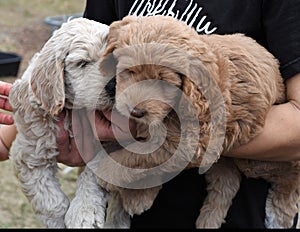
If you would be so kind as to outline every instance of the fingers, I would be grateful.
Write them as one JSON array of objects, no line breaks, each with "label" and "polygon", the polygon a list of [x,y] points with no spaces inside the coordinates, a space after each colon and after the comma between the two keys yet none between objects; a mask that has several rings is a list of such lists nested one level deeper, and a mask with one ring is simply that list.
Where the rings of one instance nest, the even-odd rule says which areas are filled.
[{"label": "fingers", "polygon": [[82,155],[83,153],[78,150],[76,139],[73,137],[74,138],[70,138],[70,150],[67,157],[66,158],[66,163],[69,163],[68,166],[79,166],[77,167],[85,166],[87,162],[86,159],[84,159]]},{"label": "fingers", "polygon": [[105,118],[102,112],[96,111],[97,112],[92,111],[94,112],[89,112],[88,116],[90,123],[91,126],[95,136],[96,137],[101,141],[111,141],[116,139],[112,130],[110,121]]},{"label": "fingers", "polygon": [[8,111],[12,111],[12,108],[10,104],[9,105],[9,101],[7,97],[0,96],[0,109],[2,109]]},{"label": "fingers", "polygon": [[0,108],[8,111],[12,111],[12,107],[10,105],[8,100],[9,92],[11,88],[11,86],[12,84],[5,82],[0,81]]},{"label": "fingers", "polygon": [[6,96],[8,97],[10,89],[11,89],[12,84],[10,83],[5,82],[1,81],[0,82],[0,95]]},{"label": "fingers", "polygon": [[86,110],[81,109],[83,110],[77,110],[73,111],[72,120],[72,127],[75,140],[78,150],[83,160],[87,163],[92,159],[93,159],[96,154],[97,153],[99,148],[97,145],[100,142],[96,140],[96,139],[94,135],[94,131],[92,130]]},{"label": "fingers", "polygon": [[114,110],[115,111],[107,111],[103,112],[103,115],[113,124],[117,127],[119,127],[121,131],[122,131],[125,133],[132,134],[135,138],[136,128],[136,122],[132,119],[124,116]]},{"label": "fingers", "polygon": [[[12,108],[10,104],[9,103],[8,97],[10,89],[11,89],[11,84],[9,83],[0,81],[0,109],[6,111],[12,111]],[[0,112],[0,124],[3,124],[10,125],[14,123],[13,116],[4,112]]]},{"label": "fingers", "polygon": [[4,124],[9,125],[13,124],[14,122],[13,116],[2,112],[0,112],[0,124]]},{"label": "fingers", "polygon": [[69,133],[64,127],[64,123],[65,113],[63,112],[58,115],[58,119],[59,119],[56,124],[58,128],[56,136],[57,148],[60,154],[57,158],[61,161],[63,161],[65,154],[69,153]]},{"label": "fingers", "polygon": [[59,153],[57,160],[62,163],[69,166],[83,166],[91,160],[97,153],[98,149],[94,134],[90,126],[88,118],[85,110],[73,110],[70,114],[70,120],[72,120],[72,134],[71,138],[69,132],[64,126],[64,120],[65,116],[64,112],[59,115],[59,121],[56,123],[59,128],[57,134],[57,146]]},{"label": "fingers", "polygon": [[101,141],[109,141],[114,140],[116,139],[120,141],[124,141],[133,140],[136,134],[136,125],[133,120],[131,120],[115,111],[111,112],[112,111],[104,111],[106,112],[102,112],[102,117],[97,116],[97,112],[96,111],[95,118],[95,127],[96,133],[98,137]]},{"label": "fingers", "polygon": [[56,137],[57,141],[57,147],[59,154],[57,157],[57,161],[66,165],[69,166],[75,167],[76,166],[84,166],[85,164],[77,148],[74,138],[70,138],[69,133],[69,131],[64,128],[64,121],[66,114],[63,112],[58,115],[59,119],[57,123],[55,124],[57,125],[59,129],[58,129]]},{"label": "fingers", "polygon": [[[59,130],[57,134],[57,146],[59,153],[58,158],[57,156],[58,161],[70,166],[82,166],[93,158],[102,147],[100,141],[112,141],[117,139],[123,141],[135,140],[132,134],[136,136],[136,126],[134,122],[123,116],[117,113],[105,112],[103,113],[98,111],[88,112],[82,109],[80,110],[73,110],[70,119],[72,122],[72,128],[73,137],[70,139],[69,131],[64,128],[64,120],[65,114],[61,113],[59,116],[59,120],[57,123]],[[110,122],[111,119],[114,122]]]}]

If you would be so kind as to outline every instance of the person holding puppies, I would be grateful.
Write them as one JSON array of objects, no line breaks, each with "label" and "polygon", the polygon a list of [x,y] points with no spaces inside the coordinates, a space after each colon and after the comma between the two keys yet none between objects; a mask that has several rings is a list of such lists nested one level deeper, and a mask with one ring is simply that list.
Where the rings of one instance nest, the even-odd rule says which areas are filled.
[{"label": "person holding puppies", "polygon": [[[266,0],[246,2],[242,4],[236,0],[213,1],[200,0],[150,1],[117,1],[107,0],[99,2],[94,0],[87,0],[84,17],[109,25],[114,21],[119,20],[128,15],[144,16],[161,15],[171,16],[185,22],[200,34],[224,34],[243,33],[251,37],[267,49],[279,60],[282,75],[285,81],[287,92],[287,102],[273,107],[268,114],[263,132],[249,143],[225,154],[227,156],[251,159],[282,161],[298,160],[300,156],[300,72],[300,49],[298,45],[300,34],[298,30],[300,19],[297,12],[300,8],[300,3],[291,0],[283,1],[270,1]],[[131,222],[131,228],[194,228],[195,220],[205,195],[205,184],[204,177],[198,174],[198,170],[185,170],[169,182],[165,183],[153,205],[149,210],[140,215],[134,215]],[[264,228],[265,206],[265,201],[269,186],[265,181],[261,180],[243,178],[240,190],[235,198],[226,218],[222,228]]]},{"label": "person holding puppies", "polygon": [[[0,109],[3,111],[0,111],[0,161],[8,160],[9,156],[9,151],[10,147],[16,136],[17,131],[14,122],[12,114],[12,108],[8,101],[8,97],[10,89],[12,84],[6,82],[0,81]],[[84,166],[85,163],[78,150],[74,139],[70,139],[69,131],[65,130],[64,126],[64,122],[65,112],[61,112],[58,117],[57,125],[62,129],[58,131],[57,139],[57,144],[61,154],[57,157],[59,162],[63,163],[69,166]],[[133,121],[129,122],[130,131],[126,131],[127,128],[122,128],[125,123],[127,123],[127,118],[116,114],[115,117],[117,120],[116,124],[121,126],[116,126],[115,129],[121,128],[123,129],[119,131],[113,131],[111,125],[111,112],[103,112],[103,117],[98,118],[97,125],[97,131],[99,131],[98,136],[101,141],[110,141],[115,139],[114,132],[117,132],[119,137],[118,138],[126,140],[132,136],[135,132],[135,125]],[[77,119],[76,124],[84,128],[87,122],[84,117],[72,117]],[[88,132],[84,134],[85,130],[81,130],[82,132],[82,138],[87,137]],[[70,147],[65,145],[70,143]]]},{"label": "person holding puppies", "polygon": [[[186,22],[200,34],[222,34],[243,33],[251,37],[271,52],[280,62],[281,73],[285,81],[287,96],[287,102],[279,105],[274,105],[268,114],[264,129],[261,134],[247,144],[237,148],[223,155],[241,158],[277,161],[300,160],[300,49],[299,45],[300,37],[299,27],[300,21],[299,14],[300,2],[291,0],[269,0],[249,1],[242,3],[238,0],[187,0],[178,0],[174,1],[162,0],[158,1],[152,0],[145,1],[121,0],[117,1],[109,0],[98,1],[94,0],[87,0],[84,17],[110,25],[113,21],[120,20],[127,15],[151,16],[159,14],[172,16]],[[206,186],[203,175],[198,175],[198,168],[184,171],[170,181],[166,183],[156,199],[152,208],[140,215],[134,215],[131,224],[132,228],[194,228],[199,209],[206,194],[205,190]],[[262,180],[243,178],[240,189],[232,204],[222,228],[264,228],[265,206],[265,200],[269,187],[268,183]],[[63,129],[63,114],[61,114],[58,124],[61,128],[61,133],[57,135],[58,147],[60,153],[58,160],[71,166],[82,166],[84,163],[78,151],[74,142],[69,136],[68,131]],[[8,151],[16,132],[13,125],[7,126],[0,127],[0,160],[8,160]],[[106,111],[104,119],[97,121],[96,130],[100,140],[114,140],[107,122],[111,120],[110,113]],[[11,115],[0,113],[0,124],[13,124]],[[9,84],[0,82],[0,93],[7,96],[9,92]],[[8,101],[4,98],[0,98],[0,107],[5,110],[11,111]],[[131,131],[134,131],[134,122],[131,126]],[[83,127],[84,123],[77,125]]]}]

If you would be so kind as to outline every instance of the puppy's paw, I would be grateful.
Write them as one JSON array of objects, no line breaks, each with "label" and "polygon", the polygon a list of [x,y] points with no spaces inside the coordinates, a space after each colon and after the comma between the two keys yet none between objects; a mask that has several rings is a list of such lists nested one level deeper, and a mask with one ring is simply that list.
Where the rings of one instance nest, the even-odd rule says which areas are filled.
[{"label": "puppy's paw", "polygon": [[101,187],[97,184],[96,178],[94,174],[91,170],[86,167],[84,171],[80,175],[78,179],[77,186],[76,194],[73,200],[71,201],[70,206],[65,216],[65,223],[67,228],[102,228],[104,227],[106,208],[108,199],[106,191]]},{"label": "puppy's paw", "polygon": [[141,214],[145,211],[151,208],[156,197],[158,193],[161,188],[161,186],[157,186],[159,187],[155,187],[147,189],[135,189],[137,190],[129,189],[124,189],[121,194],[123,202],[123,206],[125,210],[128,214],[132,216],[136,214],[136,215],[140,215]]},{"label": "puppy's paw", "polygon": [[50,228],[61,229],[65,228],[64,218],[63,217],[53,218],[43,215],[38,215],[38,216],[41,221],[46,227],[46,228]]},{"label": "puppy's paw", "polygon": [[[287,229],[292,228],[294,222],[294,218],[297,212],[298,211],[296,201],[295,204],[290,204],[289,206],[289,202],[285,202],[281,200],[284,198],[278,199],[272,199],[277,195],[273,194],[273,198],[269,196],[268,197],[266,203],[266,211],[265,224],[266,228],[271,229]],[[278,203],[275,206],[274,202]],[[272,197],[272,194],[268,194],[271,195]]]},{"label": "puppy's paw", "polygon": [[67,228],[103,228],[104,226],[105,218],[106,204],[104,205],[97,201],[91,201],[89,202],[85,200],[81,199],[74,199],[71,203],[70,207],[65,217],[65,223]]}]

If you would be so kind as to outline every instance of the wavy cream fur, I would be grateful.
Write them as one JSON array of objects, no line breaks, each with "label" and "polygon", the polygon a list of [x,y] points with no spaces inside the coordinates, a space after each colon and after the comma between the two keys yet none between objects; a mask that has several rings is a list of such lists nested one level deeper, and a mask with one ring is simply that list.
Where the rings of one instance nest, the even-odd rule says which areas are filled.
[{"label": "wavy cream fur", "polygon": [[[65,215],[69,207],[69,200],[62,190],[56,177],[57,167],[56,157],[58,153],[56,149],[56,133],[57,129],[56,122],[58,113],[64,109],[85,108],[89,110],[111,108],[113,101],[103,90],[109,79],[104,77],[99,70],[99,60],[105,48],[107,35],[109,27],[87,19],[81,18],[64,23],[60,29],[54,32],[39,53],[35,55],[21,79],[14,81],[10,94],[9,99],[14,111],[14,118],[18,133],[10,151],[10,157],[24,193],[30,202],[34,211],[45,226],[51,228],[65,228]],[[78,181],[77,198],[82,199],[90,193],[98,196],[98,204],[92,207],[99,209],[89,213],[98,215],[91,219],[95,225],[103,225],[105,209],[106,203],[105,191],[95,184],[95,178],[86,167]],[[66,220],[67,227],[84,226],[83,215],[74,211],[70,211]],[[81,206],[87,202],[82,201],[78,203],[75,199],[71,209]],[[89,189],[84,187],[88,185],[93,186]],[[71,123],[66,121],[66,125]]]}]

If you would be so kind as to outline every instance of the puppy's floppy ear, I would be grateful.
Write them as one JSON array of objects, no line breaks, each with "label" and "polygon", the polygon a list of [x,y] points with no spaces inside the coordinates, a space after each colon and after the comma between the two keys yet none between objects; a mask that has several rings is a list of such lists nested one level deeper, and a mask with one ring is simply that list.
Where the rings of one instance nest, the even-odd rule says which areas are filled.
[{"label": "puppy's floppy ear", "polygon": [[[197,158],[202,157],[200,168],[200,172],[206,172],[219,158],[223,149],[223,145],[226,129],[226,112],[223,95],[213,76],[198,57],[188,57],[184,72],[182,78],[182,85],[183,97],[188,100],[193,109],[186,107],[186,103],[179,103],[179,107],[181,107],[180,112],[188,116],[197,113],[195,116],[200,123],[200,137],[201,141],[205,141],[205,144],[200,144],[207,150],[198,151]],[[202,121],[206,130],[202,128]],[[210,122],[208,126],[206,122]]]},{"label": "puppy's floppy ear", "polygon": [[122,33],[126,28],[126,26],[137,21],[138,19],[138,17],[134,16],[127,16],[122,19],[123,20],[115,21],[110,25],[108,36],[107,39],[107,45],[105,50],[103,54],[104,57],[109,54],[113,52],[115,49],[119,47],[119,45],[121,38]]},{"label": "puppy's floppy ear", "polygon": [[119,22],[114,22],[116,23],[112,23],[112,26],[114,27],[110,27],[110,30],[108,35],[107,44],[105,51],[104,51],[100,60],[100,66],[99,64],[100,71],[103,75],[110,76],[115,76],[116,70],[117,61],[113,54],[113,51],[117,48],[118,40],[118,33],[119,33],[117,29]]},{"label": "puppy's floppy ear", "polygon": [[108,53],[107,55],[101,58],[100,63],[100,67],[99,65],[100,71],[103,75],[104,75],[108,77],[115,77],[116,73],[116,67],[118,62],[116,58],[114,57],[113,53]]},{"label": "puppy's floppy ear", "polygon": [[9,100],[10,104],[14,110],[20,109],[24,104],[24,99],[27,99],[28,95],[28,83],[26,80],[22,79],[18,79],[14,81],[14,82],[9,93]]},{"label": "puppy's floppy ear", "polygon": [[30,83],[32,92],[36,100],[40,107],[53,116],[58,114],[64,106],[65,101],[64,80],[64,61],[62,57],[62,51],[59,51],[59,55],[57,49],[55,49],[53,41],[48,41],[43,48],[35,62],[35,65],[33,69],[31,78]]},{"label": "puppy's floppy ear", "polygon": [[115,57],[113,55],[113,51],[118,48],[119,48],[120,40],[121,40],[120,35],[122,35],[122,31],[126,28],[127,25],[133,23],[138,20],[138,17],[134,16],[126,16],[121,20],[113,22],[110,26],[110,27],[107,39],[107,45],[105,50],[100,61],[100,71],[105,75],[111,76],[115,76],[116,70],[117,61]]}]

